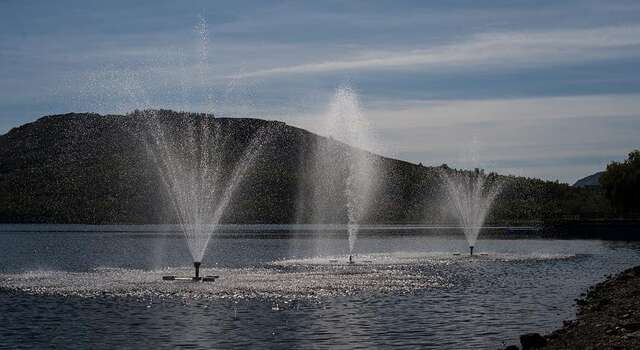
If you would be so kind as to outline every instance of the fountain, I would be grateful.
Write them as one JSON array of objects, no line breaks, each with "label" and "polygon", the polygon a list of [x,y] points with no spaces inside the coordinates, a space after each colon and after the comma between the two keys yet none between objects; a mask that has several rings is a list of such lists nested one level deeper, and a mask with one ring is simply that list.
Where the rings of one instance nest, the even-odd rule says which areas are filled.
[{"label": "fountain", "polygon": [[311,198],[313,202],[314,222],[334,222],[345,219],[341,203],[346,206],[349,252],[348,263],[353,264],[355,246],[360,225],[365,218],[375,191],[378,177],[374,158],[367,150],[371,150],[373,145],[369,133],[369,125],[362,112],[356,93],[348,87],[341,87],[336,90],[325,118],[325,123],[322,133],[330,139],[325,142],[320,142],[316,145],[312,178],[313,188]]},{"label": "fountain", "polygon": [[272,133],[265,126],[247,125],[247,130],[242,130],[252,134],[242,152],[227,146],[230,139],[233,135],[237,142],[239,136],[225,124],[207,114],[167,115],[162,111],[147,110],[141,112],[140,118],[145,135],[145,145],[149,154],[157,166],[194,262],[195,272],[194,280],[204,280],[200,276],[199,271],[207,245],[221,218],[242,181],[255,162],[264,145],[270,141]]},{"label": "fountain", "polygon": [[[126,73],[122,75],[117,74],[105,81],[113,80],[116,86],[112,90],[118,92],[124,92],[135,106],[143,106],[147,109],[128,114],[128,131],[140,139],[157,168],[163,185],[194,262],[195,274],[194,280],[209,280],[208,276],[200,277],[200,267],[209,241],[225,211],[246,175],[250,171],[263,147],[271,138],[273,125],[247,122],[241,131],[208,113],[178,113],[162,110],[151,109],[152,103],[149,99],[146,83],[135,75]],[[192,94],[198,96],[205,92],[205,108],[209,111],[213,109],[214,100],[207,85],[208,59],[208,35],[206,19],[200,17],[195,29],[199,37],[198,57],[195,67],[199,81],[192,85],[199,89]],[[188,86],[183,80],[182,89],[186,99]],[[177,278],[174,276],[166,276],[168,281]]]},{"label": "fountain", "polygon": [[487,176],[477,168],[474,172],[468,172],[452,170],[442,170],[441,174],[443,178],[449,206],[463,228],[465,236],[469,245],[470,256],[474,255],[474,249],[477,239],[486,217],[494,201],[500,190],[500,186],[493,181],[491,176]]}]

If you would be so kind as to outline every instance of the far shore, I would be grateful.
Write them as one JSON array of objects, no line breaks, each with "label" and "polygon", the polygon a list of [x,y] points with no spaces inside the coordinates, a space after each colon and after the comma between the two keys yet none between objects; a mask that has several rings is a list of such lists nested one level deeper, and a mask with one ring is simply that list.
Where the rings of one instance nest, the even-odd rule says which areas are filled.
[{"label": "far shore", "polygon": [[[640,219],[570,219],[550,222],[529,221],[494,223],[486,223],[481,232],[481,239],[591,239],[621,241],[640,241]],[[0,223],[0,232],[6,233],[35,232],[99,232],[103,233],[142,232],[160,232],[164,235],[173,233],[181,234],[180,225],[176,224],[88,224]],[[330,224],[320,228],[323,225],[295,224],[278,224],[248,223],[246,224],[221,224],[217,229],[220,233],[216,238],[225,238],[226,233],[231,239],[241,232],[244,238],[261,238],[268,234],[271,239],[279,235],[285,238],[292,236],[325,236],[340,235],[346,232],[346,224]],[[455,237],[461,234],[461,227],[454,223],[387,223],[383,224],[361,224],[361,233],[365,236],[411,235],[440,236]]]}]

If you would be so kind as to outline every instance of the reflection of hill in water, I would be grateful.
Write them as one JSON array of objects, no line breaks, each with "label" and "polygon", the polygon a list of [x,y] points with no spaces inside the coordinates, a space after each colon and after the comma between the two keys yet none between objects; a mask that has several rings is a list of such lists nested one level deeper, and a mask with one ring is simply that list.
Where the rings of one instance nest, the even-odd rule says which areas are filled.
[{"label": "reflection of hill in water", "polygon": [[[0,208],[0,222],[88,223],[93,224],[120,223],[176,223],[175,218],[155,167],[138,137],[141,125],[134,116],[101,116],[94,114],[68,114],[47,117],[14,129],[0,137],[0,194],[3,204]],[[243,149],[257,128],[267,125],[278,134],[264,150],[264,157],[257,160],[255,171],[248,175],[222,220],[228,223],[275,223],[310,222],[313,204],[306,195],[311,185],[308,180],[313,170],[314,145],[325,143],[342,152],[363,152],[340,143],[279,122],[254,119],[212,118],[211,123],[224,124],[229,133],[228,155],[232,158]],[[381,168],[382,187],[363,222],[388,223],[419,222],[453,222],[442,210],[443,193],[437,174],[438,168],[426,167],[388,158],[373,156]],[[570,215],[601,215],[609,212],[605,202],[597,192],[539,180],[513,177],[504,177],[505,185],[488,222],[545,219]],[[161,111],[162,119],[179,127],[181,120],[196,115]],[[342,208],[344,200],[336,195],[334,207]],[[345,193],[338,183],[334,193]],[[342,164],[335,169],[346,171],[347,164]]]}]

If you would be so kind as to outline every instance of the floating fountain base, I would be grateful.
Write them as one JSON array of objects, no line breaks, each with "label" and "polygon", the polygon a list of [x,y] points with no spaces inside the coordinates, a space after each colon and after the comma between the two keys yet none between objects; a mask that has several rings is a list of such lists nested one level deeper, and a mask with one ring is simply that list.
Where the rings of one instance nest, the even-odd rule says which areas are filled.
[{"label": "floating fountain base", "polygon": [[195,279],[199,279],[199,271],[201,264],[201,262],[196,261],[192,264],[194,264],[195,272]]},{"label": "floating fountain base", "polygon": [[473,256],[474,246],[470,246],[469,249],[470,247],[470,256]]},{"label": "floating fountain base", "polygon": [[220,277],[217,275],[212,275],[201,277],[181,277],[169,275],[170,276],[164,276],[163,275],[162,280],[167,281],[184,281],[203,282],[214,282]]},{"label": "floating fountain base", "polygon": [[200,271],[201,262],[194,262],[195,273],[195,277],[187,277],[167,276],[163,276],[162,279],[166,281],[184,281],[205,282],[214,282],[220,276],[214,275],[200,277]]},{"label": "floating fountain base", "polygon": [[351,264],[355,264],[355,262],[353,260],[353,256],[351,255],[349,255],[349,258],[348,263]]}]

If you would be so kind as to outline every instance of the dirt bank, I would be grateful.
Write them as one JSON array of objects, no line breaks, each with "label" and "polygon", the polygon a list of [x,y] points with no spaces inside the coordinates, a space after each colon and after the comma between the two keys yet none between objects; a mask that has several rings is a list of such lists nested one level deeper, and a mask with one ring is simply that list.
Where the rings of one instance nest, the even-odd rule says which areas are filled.
[{"label": "dirt bank", "polygon": [[543,349],[640,349],[640,265],[613,276],[591,288],[582,299],[577,301],[578,307],[576,321],[566,321],[562,328],[546,336],[547,344]]}]

